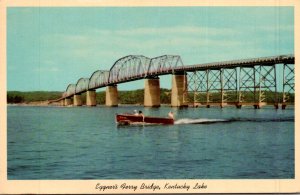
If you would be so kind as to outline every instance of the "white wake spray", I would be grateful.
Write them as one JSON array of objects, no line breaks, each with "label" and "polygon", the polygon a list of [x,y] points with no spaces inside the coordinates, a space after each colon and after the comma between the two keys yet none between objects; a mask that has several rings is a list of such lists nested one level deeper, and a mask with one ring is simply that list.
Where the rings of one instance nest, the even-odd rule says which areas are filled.
[{"label": "white wake spray", "polygon": [[230,120],[222,119],[213,119],[201,118],[197,119],[183,118],[184,119],[179,119],[174,122],[174,124],[194,124],[209,123],[225,122],[227,122]]}]

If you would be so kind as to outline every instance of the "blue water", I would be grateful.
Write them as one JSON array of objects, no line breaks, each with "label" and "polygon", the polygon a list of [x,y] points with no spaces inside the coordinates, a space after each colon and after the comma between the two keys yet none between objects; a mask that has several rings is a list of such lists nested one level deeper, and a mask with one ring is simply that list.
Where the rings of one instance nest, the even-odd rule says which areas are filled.
[{"label": "blue water", "polygon": [[[256,110],[251,107],[245,107],[238,109],[232,107],[224,108],[198,108],[178,109],[166,107],[157,108],[131,107],[122,107],[110,108],[102,106],[92,108],[84,107],[34,107],[8,106],[8,127],[7,132],[8,156],[8,179],[164,179],[239,179],[243,178],[254,179],[261,178],[265,179],[274,178],[294,178],[294,109],[290,107],[285,110],[276,110],[271,107]],[[175,125],[116,126],[114,119],[115,113],[121,113],[131,111],[135,109],[143,111],[145,115],[166,116],[169,111],[173,110],[177,120]]]}]

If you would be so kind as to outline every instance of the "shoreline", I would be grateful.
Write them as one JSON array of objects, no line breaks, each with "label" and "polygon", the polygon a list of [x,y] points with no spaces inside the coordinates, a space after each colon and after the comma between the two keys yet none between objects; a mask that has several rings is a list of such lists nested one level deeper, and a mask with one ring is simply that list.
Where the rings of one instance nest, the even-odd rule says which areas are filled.
[{"label": "shoreline", "polygon": [[[84,105],[80,106],[75,106],[71,105],[67,106],[62,106],[59,104],[48,104],[48,101],[44,101],[40,102],[36,102],[20,103],[7,103],[7,106],[41,106],[58,107],[91,107],[89,106]],[[118,104],[118,106],[128,107],[137,106],[143,106],[143,104]],[[171,106],[171,104],[161,104],[161,107],[166,107]],[[104,104],[96,104],[98,105],[92,107],[103,106],[107,106]]]},{"label": "shoreline", "polygon": [[[43,102],[38,102],[20,103],[7,103],[7,106],[12,106],[12,107],[16,106],[25,107],[66,107],[64,108],[71,107],[92,107],[90,106],[83,105],[81,106],[75,106],[71,105],[67,106],[62,106],[59,104],[48,104],[48,101],[41,101]],[[115,107],[144,107],[144,105],[142,104],[119,104],[119,105]],[[206,105],[199,105],[195,107],[192,104],[182,108],[206,108]],[[168,107],[172,108],[171,104],[161,104],[160,107]],[[95,106],[91,106],[94,107],[108,107],[104,104],[98,104]],[[269,104],[262,106],[262,110],[265,107],[274,107],[274,105]],[[294,108],[296,106],[293,104],[288,104],[286,105],[290,108]],[[253,107],[253,105],[243,105],[242,107],[246,108]],[[226,106],[222,107],[224,108],[236,107],[233,105],[228,105]],[[219,107],[219,108],[221,107],[217,105],[213,105],[210,107]],[[153,107],[156,108],[160,108],[158,107]]]}]

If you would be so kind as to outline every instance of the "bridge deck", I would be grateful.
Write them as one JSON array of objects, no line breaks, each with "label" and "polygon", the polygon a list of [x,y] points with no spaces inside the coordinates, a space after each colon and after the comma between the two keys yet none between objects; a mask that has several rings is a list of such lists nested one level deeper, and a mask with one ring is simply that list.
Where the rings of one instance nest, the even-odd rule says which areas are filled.
[{"label": "bridge deck", "polygon": [[209,63],[190,65],[175,68],[175,71],[180,71],[178,70],[185,71],[193,71],[198,70],[215,69],[225,68],[246,67],[252,67],[258,65],[266,65],[264,66],[270,65],[286,63],[287,64],[294,64],[295,60],[294,55],[283,55],[279,56],[267,57],[257,58],[245,59],[241,60],[237,60],[218,62]]}]

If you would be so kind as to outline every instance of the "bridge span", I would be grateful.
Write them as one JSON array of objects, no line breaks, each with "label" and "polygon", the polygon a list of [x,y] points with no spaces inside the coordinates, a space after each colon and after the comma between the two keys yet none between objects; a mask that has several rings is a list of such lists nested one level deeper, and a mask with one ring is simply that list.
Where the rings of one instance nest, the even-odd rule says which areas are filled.
[{"label": "bridge span", "polygon": [[[291,100],[290,94],[294,94],[294,68],[295,60],[294,55],[285,55],[237,60],[190,65],[184,65],[180,56],[176,55],[164,55],[153,58],[149,58],[142,55],[128,55],[117,60],[109,70],[97,70],[88,78],[80,78],[76,84],[69,84],[66,89],[61,98],[55,100],[51,100],[50,103],[59,102],[63,106],[67,106],[71,105],[78,106],[82,106],[81,94],[86,93],[86,105],[91,106],[96,106],[96,89],[106,87],[106,106],[118,106],[118,94],[117,85],[122,83],[145,79],[144,106],[152,107],[156,107],[160,106],[160,85],[159,76],[163,75],[172,74],[171,106],[180,107],[191,105],[195,106],[204,105],[208,107],[212,105],[218,105],[222,107],[226,105],[235,105],[238,109],[243,105],[253,105],[256,109],[267,104],[273,104],[277,109],[280,103],[284,109]],[[278,83],[278,66],[282,66],[280,73],[282,78],[282,82]],[[278,94],[278,85],[282,88],[282,92]]]}]

